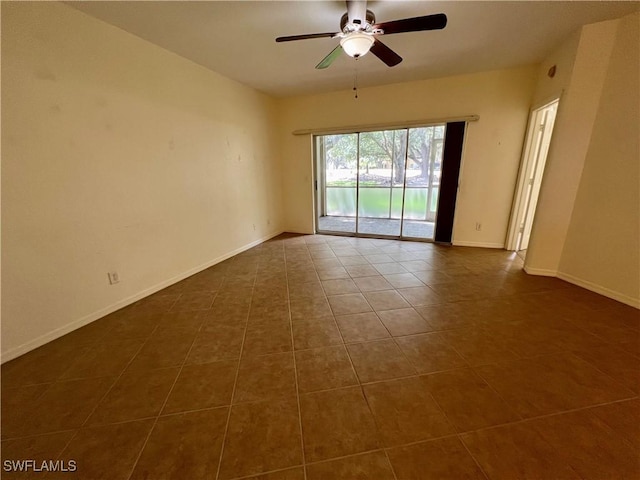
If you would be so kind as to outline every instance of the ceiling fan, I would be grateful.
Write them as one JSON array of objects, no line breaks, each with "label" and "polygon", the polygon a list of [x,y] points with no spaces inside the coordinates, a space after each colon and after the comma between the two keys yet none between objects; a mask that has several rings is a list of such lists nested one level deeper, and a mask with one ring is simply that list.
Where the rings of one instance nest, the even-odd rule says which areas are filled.
[{"label": "ceiling fan", "polygon": [[367,4],[366,0],[346,0],[347,12],[342,17],[340,23],[341,32],[333,32],[285,36],[276,38],[276,42],[285,42],[298,40],[329,37],[334,38],[340,38],[340,43],[314,68],[319,69],[327,68],[344,51],[348,55],[357,59],[370,51],[388,66],[393,67],[401,62],[402,58],[378,39],[377,36],[399,33],[443,29],[447,23],[447,17],[443,13],[397,20],[388,22],[376,23],[375,14],[366,8]]}]

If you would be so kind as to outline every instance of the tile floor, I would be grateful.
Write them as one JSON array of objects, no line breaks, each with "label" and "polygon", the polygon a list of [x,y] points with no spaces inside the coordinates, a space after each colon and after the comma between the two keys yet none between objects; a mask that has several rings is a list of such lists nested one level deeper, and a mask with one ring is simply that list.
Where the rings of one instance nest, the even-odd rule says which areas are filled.
[{"label": "tile floor", "polygon": [[639,344],[640,312],[557,279],[528,276],[521,271],[522,259],[506,251],[436,246],[432,244],[324,236],[285,235],[252,249],[2,366],[2,460],[75,460],[76,473],[3,474],[3,478],[175,479],[412,479],[461,478],[496,479],[640,479],[640,362]]}]

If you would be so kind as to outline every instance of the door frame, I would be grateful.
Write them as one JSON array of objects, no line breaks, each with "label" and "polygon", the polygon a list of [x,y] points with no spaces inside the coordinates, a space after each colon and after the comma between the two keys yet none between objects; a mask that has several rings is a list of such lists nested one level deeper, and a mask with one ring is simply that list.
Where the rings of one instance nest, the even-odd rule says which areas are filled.
[{"label": "door frame", "polygon": [[[533,221],[537,200],[532,203],[529,193],[530,180],[539,177],[541,181],[548,153],[548,147],[541,160],[539,147],[543,145],[547,136],[549,141],[552,137],[560,101],[559,95],[537,107],[531,109],[520,167],[518,176],[505,248],[511,251],[519,251],[521,242],[523,230],[528,221]],[[546,130],[546,124],[541,124],[545,110],[556,103],[556,111],[552,125]],[[544,130],[542,136],[537,135],[541,126]]]}]

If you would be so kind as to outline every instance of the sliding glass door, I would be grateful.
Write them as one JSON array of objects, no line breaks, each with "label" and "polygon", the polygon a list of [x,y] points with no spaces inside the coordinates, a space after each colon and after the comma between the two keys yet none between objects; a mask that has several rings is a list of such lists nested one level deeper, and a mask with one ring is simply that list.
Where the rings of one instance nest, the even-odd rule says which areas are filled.
[{"label": "sliding glass door", "polygon": [[346,134],[315,136],[316,173],[317,231],[323,233],[340,233],[393,238],[433,239],[437,207],[445,125]]}]

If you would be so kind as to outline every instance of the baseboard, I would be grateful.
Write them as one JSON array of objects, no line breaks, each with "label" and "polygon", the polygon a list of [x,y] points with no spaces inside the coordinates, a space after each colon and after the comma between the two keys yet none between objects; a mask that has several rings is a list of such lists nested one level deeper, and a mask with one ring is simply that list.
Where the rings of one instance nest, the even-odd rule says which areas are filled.
[{"label": "baseboard", "polygon": [[453,246],[457,246],[476,247],[485,248],[504,249],[504,243],[492,243],[482,242],[462,241],[454,240],[452,243]]},{"label": "baseboard", "polygon": [[191,269],[108,306],[69,323],[19,346],[2,353],[0,359],[0,363],[4,363],[50,342],[88,324],[118,310],[134,303],[165,288],[193,275],[262,243],[283,233],[281,230],[261,238],[214,259]]},{"label": "baseboard", "polygon": [[557,277],[568,282],[594,292],[615,300],[638,309],[640,309],[640,299],[631,297],[603,286],[580,278],[563,272],[558,272]]},{"label": "baseboard", "polygon": [[559,273],[555,270],[543,269],[529,267],[525,265],[523,269],[527,274],[540,276],[557,277]]}]

